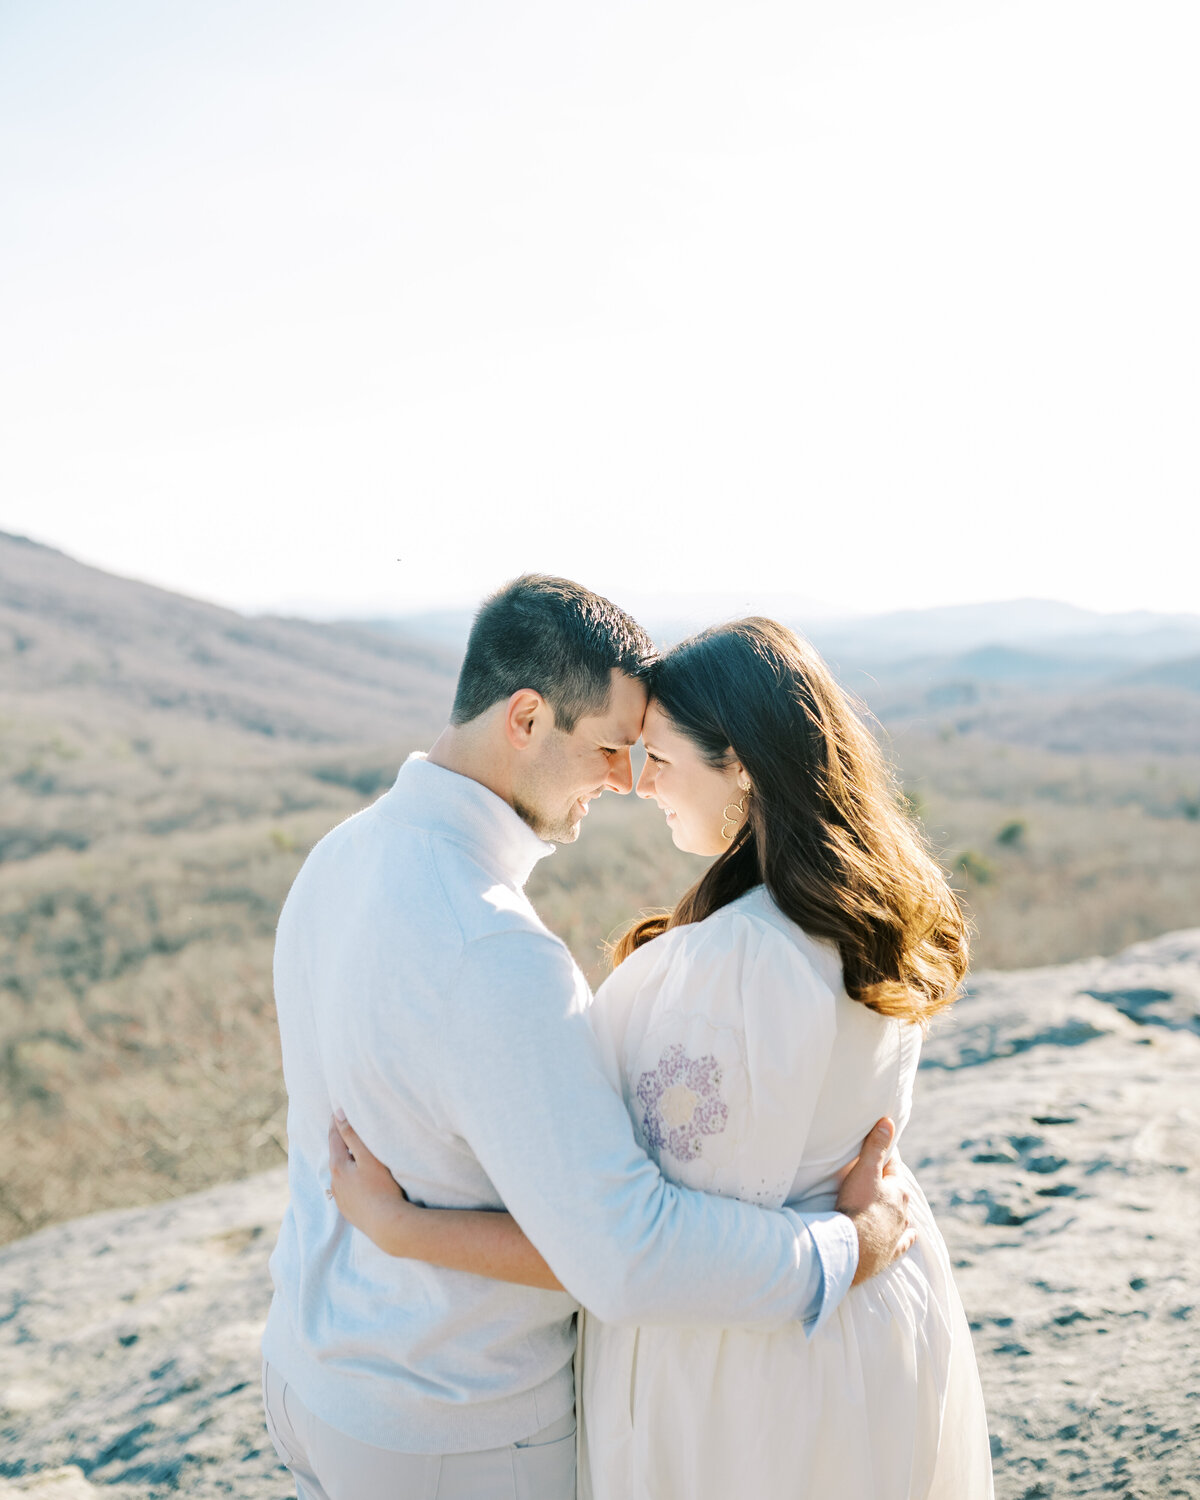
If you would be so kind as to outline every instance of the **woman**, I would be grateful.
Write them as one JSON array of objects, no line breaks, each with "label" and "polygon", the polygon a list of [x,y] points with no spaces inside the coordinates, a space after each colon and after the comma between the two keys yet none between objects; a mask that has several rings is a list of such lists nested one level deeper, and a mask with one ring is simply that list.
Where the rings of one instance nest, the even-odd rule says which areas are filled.
[{"label": "woman", "polygon": [[[661,807],[678,848],[717,858],[669,915],[644,917],[623,936],[591,1012],[595,1034],[646,1150],[673,1182],[770,1206],[828,1209],[865,1133],[882,1114],[906,1124],[922,1033],[932,1015],[952,1003],[966,966],[966,930],[957,903],[906,814],[877,747],[814,651],[784,627],[763,618],[704,631],[667,654],[654,668],[643,734],[647,760],[636,789]],[[988,1439],[974,1355],[943,1242],[916,1183],[910,1181],[917,1245],[885,1272],[853,1288],[819,1331],[611,1326],[583,1314],[580,1335],[581,1494],[596,1500],[727,1500],[731,1496],[838,1496],[842,1500],[979,1500],[992,1494]],[[334,1191],[343,1214],[388,1251],[514,1281],[557,1286],[552,1273],[509,1216],[416,1209],[344,1122],[331,1135]]]}]

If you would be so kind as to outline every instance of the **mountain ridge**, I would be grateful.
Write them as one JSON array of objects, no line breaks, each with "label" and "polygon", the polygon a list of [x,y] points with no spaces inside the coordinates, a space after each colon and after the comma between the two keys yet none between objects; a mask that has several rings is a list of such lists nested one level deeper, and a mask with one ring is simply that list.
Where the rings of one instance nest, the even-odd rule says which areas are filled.
[{"label": "mountain ridge", "polygon": [[376,736],[390,714],[404,730],[427,727],[443,715],[452,694],[458,659],[435,645],[402,633],[390,637],[365,628],[278,617],[253,617],[88,566],[42,544],[0,533],[0,688],[39,699],[53,689],[70,698],[103,693],[144,711],[174,711],[180,716],[251,732],[300,740],[346,741]]}]

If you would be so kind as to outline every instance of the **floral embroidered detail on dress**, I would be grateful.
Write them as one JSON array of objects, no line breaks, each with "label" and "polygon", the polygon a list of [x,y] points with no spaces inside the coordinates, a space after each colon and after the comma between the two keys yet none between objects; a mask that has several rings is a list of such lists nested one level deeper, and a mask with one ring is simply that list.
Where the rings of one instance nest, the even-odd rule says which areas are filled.
[{"label": "floral embroidered detail on dress", "polygon": [[653,1150],[667,1150],[680,1161],[692,1161],[701,1153],[703,1137],[721,1133],[727,1125],[728,1110],[719,1093],[722,1077],[721,1067],[712,1053],[689,1059],[682,1044],[673,1044],[664,1051],[656,1068],[642,1073],[637,1083],[636,1094],[645,1110],[644,1127],[647,1141]]}]

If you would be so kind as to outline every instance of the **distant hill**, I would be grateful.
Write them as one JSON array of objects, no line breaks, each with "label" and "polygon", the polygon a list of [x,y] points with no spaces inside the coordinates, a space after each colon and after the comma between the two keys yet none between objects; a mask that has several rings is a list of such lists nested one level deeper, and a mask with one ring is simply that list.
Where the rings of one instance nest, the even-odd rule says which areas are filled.
[{"label": "distant hill", "polygon": [[[1123,752],[1190,753],[1200,747],[1200,615],[1169,615],[1143,611],[1107,615],[1054,601],[1020,600],[896,612],[850,620],[789,612],[788,598],[775,599],[777,617],[813,640],[844,683],[885,723],[939,727],[946,711],[955,711],[955,729],[1046,748]],[[657,616],[646,602],[639,616],[657,641],[669,643],[712,622],[739,614],[734,596],[677,600],[665,594]],[[372,628],[399,639],[406,633],[443,650],[462,650],[471,621],[470,612],[450,610],[368,622]]]},{"label": "distant hill", "polygon": [[1165,615],[1151,612],[1099,613],[1052,600],[1015,600],[888,613],[845,622],[813,623],[810,637],[832,660],[894,662],[918,655],[952,656],[984,647],[1016,647],[1040,654],[1078,658],[1105,658],[1123,662],[1146,662],[1194,653],[1200,649],[1200,614]]},{"label": "distant hill", "polygon": [[458,655],[408,631],[384,633],[361,626],[320,624],[298,619],[254,618],[89,567],[50,547],[0,532],[0,692],[88,705],[92,715],[106,699],[115,711],[132,710],[160,721],[229,727],[255,735],[311,742],[355,741],[427,727],[443,718],[453,692]]},{"label": "distant hill", "polygon": [[1130,673],[1121,680],[1125,686],[1163,686],[1200,694],[1200,654],[1184,658],[1163,661]]},{"label": "distant hill", "polygon": [[271,946],[280,905],[305,853],[323,833],[387,787],[407,752],[429,744],[451,702],[457,657],[415,637],[289,619],[256,619],[84,566],[58,551],[9,535],[0,535],[0,1112],[9,1140],[0,1160],[0,1240],[80,1209],[153,1199],[278,1162],[282,1152],[281,1086],[270,982]]}]

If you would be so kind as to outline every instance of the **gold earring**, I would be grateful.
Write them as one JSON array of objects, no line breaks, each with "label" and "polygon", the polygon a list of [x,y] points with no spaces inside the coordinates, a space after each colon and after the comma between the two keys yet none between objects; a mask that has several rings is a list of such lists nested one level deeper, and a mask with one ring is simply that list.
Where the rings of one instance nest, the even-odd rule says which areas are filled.
[{"label": "gold earring", "polygon": [[723,809],[723,825],[721,831],[722,838],[731,843],[741,822],[745,820],[746,812],[745,801],[751,790],[748,777],[742,775],[737,782],[744,796],[737,802],[728,804]]}]

